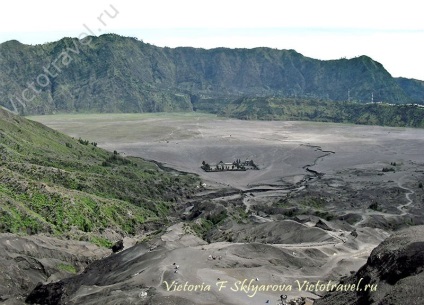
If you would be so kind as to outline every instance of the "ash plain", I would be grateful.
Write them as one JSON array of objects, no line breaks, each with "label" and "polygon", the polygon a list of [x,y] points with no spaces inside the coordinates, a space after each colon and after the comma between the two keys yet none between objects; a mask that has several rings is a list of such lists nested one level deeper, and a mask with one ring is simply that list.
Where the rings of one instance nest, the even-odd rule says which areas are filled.
[{"label": "ash plain", "polygon": [[[82,285],[71,296],[72,301],[95,305],[99,296],[109,295],[101,301],[106,305],[125,299],[129,302],[140,302],[139,287],[152,287],[145,302],[159,302],[163,304],[256,304],[270,300],[275,303],[281,292],[263,291],[250,298],[245,292],[215,289],[218,279],[227,280],[231,283],[245,279],[255,279],[255,284],[293,284],[293,289],[285,293],[291,298],[300,296],[316,298],[326,292],[299,290],[295,282],[337,281],[357,270],[364,264],[371,251],[392,232],[406,226],[422,224],[424,191],[420,184],[424,179],[424,130],[418,129],[308,122],[274,121],[246,121],[221,118],[206,114],[188,113],[180,114],[55,115],[30,118],[72,136],[95,141],[103,148],[117,151],[122,155],[140,157],[158,162],[161,166],[198,174],[204,182],[197,194],[184,202],[184,212],[174,225],[168,228],[165,234],[149,241],[156,252],[153,259],[148,252],[131,256],[141,246],[137,245],[121,253],[123,265],[113,271],[123,276],[106,282],[104,286]],[[204,172],[200,167],[203,162],[231,162],[236,159],[253,159],[260,169],[243,172]],[[200,292],[180,291],[167,291],[164,281],[211,285],[212,290]],[[204,219],[219,221],[199,238],[195,228],[202,228]],[[140,271],[127,278],[130,266],[131,272],[139,267]],[[179,263],[178,273],[173,271],[173,262]]]}]

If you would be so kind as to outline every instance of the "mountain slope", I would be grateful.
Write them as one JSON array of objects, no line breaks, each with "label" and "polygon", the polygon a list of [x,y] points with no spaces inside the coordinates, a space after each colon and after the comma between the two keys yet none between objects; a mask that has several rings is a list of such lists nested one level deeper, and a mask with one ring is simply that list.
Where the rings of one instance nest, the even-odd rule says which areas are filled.
[{"label": "mountain slope", "polygon": [[23,233],[31,234],[43,232],[68,238],[90,240],[98,244],[110,245],[106,231],[111,229],[119,235],[135,234],[153,229],[166,220],[165,216],[172,215],[178,208],[177,202],[193,191],[198,179],[191,175],[168,173],[161,170],[154,164],[140,159],[122,157],[116,152],[112,153],[96,147],[96,143],[71,138],[40,124],[9,113],[0,109],[0,232]]},{"label": "mountain slope", "polygon": [[[395,233],[373,250],[366,264],[355,274],[343,281],[343,284],[351,284],[358,283],[362,277],[361,286],[362,291],[336,291],[328,293],[325,297],[313,304],[320,305],[359,305],[378,304],[385,305],[424,304],[424,292],[422,282],[424,278],[424,242],[423,238],[424,226],[415,226]],[[376,291],[365,291],[365,284],[376,286]]]},{"label": "mountain slope", "polygon": [[276,95],[284,97],[310,97],[341,101],[347,100],[369,102],[373,93],[375,100],[395,103],[424,102],[419,81],[393,79],[382,65],[365,56],[349,59],[323,61],[305,57],[293,50],[278,50],[266,48],[244,49],[232,49],[220,48],[208,50],[191,48],[161,48],[133,39],[110,34],[81,40],[66,38],[56,42],[34,46],[24,45],[16,41],[9,41],[0,45],[0,105],[12,110],[16,107],[22,113],[37,114],[58,112],[139,112],[176,111],[192,111],[194,102],[205,99],[209,102],[216,103],[243,96],[265,96]]},{"label": "mountain slope", "polygon": [[[216,112],[224,116],[242,119],[281,120],[293,120],[350,123],[372,125],[388,126],[409,127],[424,127],[424,107],[416,105],[392,105],[376,103],[369,103],[365,104],[348,102],[339,102],[325,101],[313,99],[302,99],[271,97],[247,97],[230,101],[226,106],[216,110]],[[198,106],[204,108],[204,104]]]},{"label": "mountain slope", "polygon": [[400,78],[396,78],[397,83],[398,83],[405,93],[411,98],[414,103],[421,103],[424,99],[424,82],[419,80],[414,79]]}]

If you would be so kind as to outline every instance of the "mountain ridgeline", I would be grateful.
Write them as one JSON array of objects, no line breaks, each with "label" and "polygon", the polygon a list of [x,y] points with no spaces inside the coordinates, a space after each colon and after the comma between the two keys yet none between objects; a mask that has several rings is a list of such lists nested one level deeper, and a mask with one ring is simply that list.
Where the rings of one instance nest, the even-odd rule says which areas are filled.
[{"label": "mountain ridgeline", "polygon": [[267,48],[241,49],[218,48],[209,50],[186,47],[175,48],[157,47],[135,39],[110,34],[97,37],[88,37],[84,40],[65,38],[59,41],[40,45],[24,45],[17,41],[10,41],[0,44],[0,106],[26,114],[43,114],[59,112],[147,112],[209,110],[213,109],[221,111],[232,101],[245,97],[309,98],[330,101],[348,101],[366,103],[372,101],[400,104],[411,103],[424,103],[424,82],[405,78],[393,78],[381,64],[366,56],[347,59],[323,61],[306,57],[293,50],[280,50]]}]

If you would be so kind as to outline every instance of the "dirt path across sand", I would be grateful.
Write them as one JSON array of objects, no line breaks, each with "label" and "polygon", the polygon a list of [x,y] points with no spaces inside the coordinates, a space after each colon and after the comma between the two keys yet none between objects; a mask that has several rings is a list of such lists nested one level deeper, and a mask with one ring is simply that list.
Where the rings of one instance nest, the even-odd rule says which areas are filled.
[{"label": "dirt path across sand", "polygon": [[401,180],[407,177],[407,175],[403,175],[397,182],[398,186],[403,189],[409,192],[405,194],[405,196],[408,202],[406,203],[408,204],[400,205],[397,207],[400,212],[401,210],[401,216],[403,216],[407,214],[405,208],[413,204],[413,200],[409,197],[414,194],[416,193],[413,190],[402,185]]}]

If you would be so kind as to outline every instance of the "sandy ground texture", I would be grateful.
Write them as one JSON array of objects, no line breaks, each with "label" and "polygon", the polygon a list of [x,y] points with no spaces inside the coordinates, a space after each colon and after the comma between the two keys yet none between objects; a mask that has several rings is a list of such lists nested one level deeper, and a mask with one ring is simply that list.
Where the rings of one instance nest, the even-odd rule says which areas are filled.
[{"label": "sandy ground texture", "polygon": [[[76,289],[72,297],[86,304],[96,304],[96,296],[109,296],[101,301],[105,304],[115,304],[119,298],[138,304],[145,298],[147,304],[267,304],[278,304],[277,300],[281,292],[259,291],[252,297],[234,286],[239,281],[253,281],[251,285],[293,285],[284,293],[291,297],[306,296],[316,298],[323,293],[299,289],[297,282],[335,281],[359,269],[373,249],[395,229],[423,222],[423,190],[418,183],[424,180],[424,130],[308,122],[246,121],[222,119],[212,115],[187,114],[62,115],[31,118],[68,134],[97,142],[101,147],[128,155],[143,157],[182,171],[198,173],[206,185],[187,204],[187,219],[195,221],[195,215],[202,215],[205,202],[215,209],[224,208],[233,213],[245,214],[236,221],[225,222],[207,236],[208,243],[192,235],[183,224],[174,225],[154,246],[158,249],[146,253],[134,254],[141,245],[129,249],[122,257],[137,256],[130,264],[124,260],[116,266],[125,275],[116,280],[75,284]],[[243,172],[204,172],[200,167],[202,162],[231,162],[236,159],[253,159],[260,169]],[[188,291],[184,283],[203,286],[198,292]],[[180,291],[167,288],[174,280],[183,285]],[[218,281],[227,281],[225,289],[218,290]],[[132,263],[141,264],[139,270]]]},{"label": "sandy ground texture", "polygon": [[0,303],[5,304],[23,304],[26,296],[35,286],[39,282],[50,283],[83,271],[88,264],[96,260],[109,256],[111,252],[110,250],[98,247],[90,243],[77,241],[63,240],[46,236],[18,236],[14,234],[2,233],[0,237]]},{"label": "sandy ground texture", "polygon": [[[61,115],[30,117],[53,128],[73,136],[96,141],[100,146],[110,150],[117,150],[123,155],[138,156],[163,163],[167,166],[200,175],[211,192],[224,186],[244,191],[242,199],[247,212],[255,205],[270,202],[274,199],[292,197],[295,192],[302,196],[321,195],[326,198],[326,210],[337,216],[345,215],[358,227],[363,226],[397,228],[404,223],[418,224],[423,215],[423,188],[418,188],[419,183],[424,181],[424,129],[419,129],[309,122],[247,121],[219,118],[213,115],[192,113],[174,114],[125,114]],[[230,162],[236,159],[252,159],[260,167],[259,171],[252,170],[244,172],[204,172],[200,167],[203,160],[209,163]],[[369,208],[374,202],[374,209]]]},{"label": "sandy ground texture", "polygon": [[[305,174],[304,166],[313,164],[317,157],[327,155],[324,151],[332,151],[331,155],[319,160],[314,169],[320,172],[331,173],[345,169],[378,167],[393,162],[402,163],[412,167],[421,167],[424,162],[422,151],[424,144],[424,129],[396,128],[342,124],[309,122],[249,121],[226,119],[204,114],[189,113],[187,114],[150,114],[70,115],[39,116],[30,118],[73,136],[95,141],[102,147],[120,152],[125,155],[137,156],[161,162],[174,168],[199,174],[206,180],[239,188],[248,188],[253,185],[279,184],[283,181],[293,182]],[[200,167],[202,162],[215,163],[221,161],[230,162],[236,159],[253,159],[261,171],[213,173],[205,173]]]},{"label": "sandy ground texture", "polygon": [[[379,242],[388,236],[380,229],[358,230],[358,237],[350,237],[344,242],[320,229],[316,229],[323,242],[310,243],[310,238],[306,235],[295,244],[232,243],[222,242],[208,244],[185,230],[183,222],[170,227],[162,236],[147,243],[138,244],[117,254],[112,255],[91,265],[82,273],[77,276],[63,280],[66,293],[62,300],[68,304],[227,304],[277,304],[280,294],[285,294],[292,298],[299,296],[315,298],[326,292],[307,291],[307,287],[318,280],[335,283],[346,268],[354,271],[364,264],[366,257],[374,244]],[[293,226],[298,229],[307,226],[288,221],[287,226]]]}]

